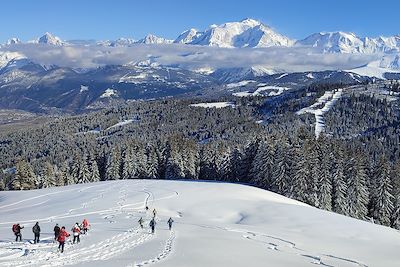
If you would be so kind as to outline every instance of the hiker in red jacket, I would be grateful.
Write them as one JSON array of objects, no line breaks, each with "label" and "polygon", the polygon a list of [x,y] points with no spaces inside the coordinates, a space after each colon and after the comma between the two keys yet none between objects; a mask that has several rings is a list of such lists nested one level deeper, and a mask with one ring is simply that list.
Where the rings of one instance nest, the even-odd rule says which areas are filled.
[{"label": "hiker in red jacket", "polygon": [[19,223],[16,224],[14,224],[12,228],[12,230],[14,233],[16,237],[16,240],[15,240],[17,243],[18,239],[21,241],[22,241],[22,238],[21,229],[25,228],[22,226],[21,227]]},{"label": "hiker in red jacket", "polygon": [[83,233],[86,234],[88,230],[90,225],[87,219],[84,219],[82,223]]},{"label": "hiker in red jacket", "polygon": [[65,229],[65,226],[63,226],[60,231],[57,239],[59,243],[58,251],[59,250],[61,250],[61,253],[63,253],[64,249],[65,242],[67,237],[71,236],[70,235]]}]

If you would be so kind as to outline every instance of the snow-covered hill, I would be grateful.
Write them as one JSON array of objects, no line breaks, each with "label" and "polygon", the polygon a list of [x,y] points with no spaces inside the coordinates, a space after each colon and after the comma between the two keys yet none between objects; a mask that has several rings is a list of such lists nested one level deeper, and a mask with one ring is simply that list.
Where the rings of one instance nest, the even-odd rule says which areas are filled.
[{"label": "snow-covered hill", "polygon": [[282,46],[291,46],[294,42],[287,37],[280,34],[272,30],[271,28],[256,20],[247,18],[239,22],[230,22],[219,25],[213,25],[208,29],[203,32],[198,32],[193,29],[187,31],[181,34],[175,41],[177,43],[183,43],[197,45],[203,45],[221,47],[259,47]]},{"label": "snow-covered hill", "polygon": [[[315,264],[327,266],[374,266],[397,267],[400,260],[400,233],[395,230],[320,210],[270,192],[242,185],[200,182],[141,180],[124,180],[29,191],[0,192],[0,266],[58,266],[62,265],[85,266],[149,266],[153,264],[160,266],[267,266],[311,266]],[[92,224],[88,235],[81,237],[81,243],[76,245],[67,242],[64,255],[57,252],[57,246],[53,241],[52,230],[56,222],[70,230],[74,222],[81,222],[85,217]],[[40,244],[30,244],[33,235],[31,229],[36,220],[41,224],[42,232]],[[13,242],[12,224],[18,222],[23,225],[23,242]],[[157,209],[157,223],[155,235],[149,233],[148,224],[153,208]],[[168,230],[166,221],[171,216],[174,220],[173,231]],[[145,229],[140,229],[137,222],[141,216],[145,219]],[[147,203],[150,209],[147,213],[144,208]]]}]

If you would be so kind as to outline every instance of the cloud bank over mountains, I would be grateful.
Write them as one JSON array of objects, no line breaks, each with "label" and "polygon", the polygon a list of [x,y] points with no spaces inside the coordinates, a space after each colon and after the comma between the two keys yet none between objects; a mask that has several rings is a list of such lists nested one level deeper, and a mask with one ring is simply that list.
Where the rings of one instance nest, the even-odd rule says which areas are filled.
[{"label": "cloud bank over mountains", "polygon": [[258,66],[286,71],[306,71],[348,69],[359,67],[380,58],[381,54],[343,54],[321,53],[316,48],[293,47],[242,48],[238,49],[223,48],[204,46],[190,46],[182,44],[159,44],[155,45],[137,44],[133,46],[125,47],[86,46],[82,45],[68,46],[52,46],[36,44],[19,44],[5,49],[0,49],[0,53],[14,52],[35,62],[47,66],[54,65],[75,68],[94,68],[109,65],[118,65],[133,64],[151,58],[154,63],[170,66],[175,66],[193,70],[201,68],[212,68],[210,69]]}]

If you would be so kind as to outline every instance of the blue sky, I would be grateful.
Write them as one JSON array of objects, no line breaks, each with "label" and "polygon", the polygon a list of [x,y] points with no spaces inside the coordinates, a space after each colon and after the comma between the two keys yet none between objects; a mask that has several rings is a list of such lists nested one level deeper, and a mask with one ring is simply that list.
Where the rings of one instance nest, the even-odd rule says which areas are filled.
[{"label": "blue sky", "polygon": [[396,0],[379,1],[363,0],[296,0],[256,1],[248,0],[244,1],[206,0],[116,0],[108,1],[97,0],[3,0],[0,5],[2,10],[0,18],[0,43],[14,36],[26,41],[40,36],[47,30],[66,40],[75,39],[115,39],[119,37],[130,37],[138,39],[150,32],[168,38],[173,39],[181,32],[189,28],[205,29],[211,24],[218,24],[230,21],[236,21],[248,17],[260,20],[281,33],[295,39],[301,39],[314,32],[339,30],[346,31],[351,31],[361,36],[393,35],[400,34],[400,21],[399,17],[400,1]]}]

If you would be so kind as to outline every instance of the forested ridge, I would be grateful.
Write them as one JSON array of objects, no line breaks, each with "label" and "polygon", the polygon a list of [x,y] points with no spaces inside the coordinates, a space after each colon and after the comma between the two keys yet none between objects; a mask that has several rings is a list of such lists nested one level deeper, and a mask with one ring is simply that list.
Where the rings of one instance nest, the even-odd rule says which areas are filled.
[{"label": "forested ridge", "polygon": [[347,94],[326,114],[326,132],[316,140],[313,129],[313,116],[309,114],[299,116],[293,112],[307,106],[331,86],[313,86],[293,94],[291,98],[235,98],[235,107],[213,108],[192,107],[193,99],[175,99],[133,102],[126,105],[77,116],[60,117],[50,122],[0,134],[0,167],[4,170],[0,184],[1,190],[21,190],[118,179],[197,179],[247,183],[282,194],[317,207],[357,218],[371,220],[384,225],[400,228],[400,208],[399,117],[397,102],[362,94]]}]

